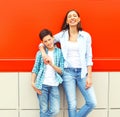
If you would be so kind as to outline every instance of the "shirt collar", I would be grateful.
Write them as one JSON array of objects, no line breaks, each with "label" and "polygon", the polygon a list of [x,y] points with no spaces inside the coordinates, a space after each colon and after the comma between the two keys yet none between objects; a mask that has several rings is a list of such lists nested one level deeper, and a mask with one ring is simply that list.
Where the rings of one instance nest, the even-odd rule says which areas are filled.
[{"label": "shirt collar", "polygon": [[85,36],[83,35],[83,31],[79,31],[79,36],[83,36],[81,37]]}]

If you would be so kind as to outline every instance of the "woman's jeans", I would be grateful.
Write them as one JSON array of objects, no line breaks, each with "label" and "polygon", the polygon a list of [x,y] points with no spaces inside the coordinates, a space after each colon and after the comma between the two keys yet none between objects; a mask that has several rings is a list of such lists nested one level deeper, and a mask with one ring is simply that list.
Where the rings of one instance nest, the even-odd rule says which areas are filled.
[{"label": "woman's jeans", "polygon": [[42,88],[42,94],[41,95],[37,94],[39,100],[40,112],[40,117],[55,117],[56,113],[57,115],[60,109],[60,96],[58,86],[51,86],[43,85]]},{"label": "woman's jeans", "polygon": [[[88,113],[91,112],[96,105],[96,98],[93,87],[91,87],[87,89],[85,88],[86,82],[86,78],[81,78],[81,69],[79,68],[65,68],[63,78],[63,85],[65,92],[68,105],[68,111],[69,117],[87,117]],[[77,85],[82,94],[85,100],[85,104],[81,107],[79,111],[76,110],[76,105],[77,107],[76,100],[76,87]]]}]

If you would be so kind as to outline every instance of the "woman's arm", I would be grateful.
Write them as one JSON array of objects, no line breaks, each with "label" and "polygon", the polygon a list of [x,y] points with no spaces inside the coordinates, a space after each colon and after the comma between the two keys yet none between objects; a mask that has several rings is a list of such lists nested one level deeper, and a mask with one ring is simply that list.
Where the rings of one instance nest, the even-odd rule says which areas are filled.
[{"label": "woman's arm", "polygon": [[90,88],[92,85],[92,66],[87,66],[87,71],[88,71],[87,75],[86,84],[86,89]]},{"label": "woman's arm", "polygon": [[93,65],[92,58],[92,40],[90,34],[87,33],[86,37],[87,39],[86,44],[87,42],[86,47],[86,60],[87,66],[92,66]]},{"label": "woman's arm", "polygon": [[90,88],[92,85],[92,64],[93,66],[92,57],[92,45],[91,47],[92,42],[90,34],[87,33],[87,46],[86,44],[87,48],[86,52],[87,50],[86,55],[87,69],[87,74],[86,85],[86,89]]},{"label": "woman's arm", "polygon": [[46,53],[45,48],[43,43],[40,43],[39,46],[39,50],[40,50],[42,54],[42,58],[43,58],[45,64],[48,64],[47,57],[48,59],[48,55]]},{"label": "woman's arm", "polygon": [[[43,43],[40,43],[39,46],[39,50],[41,51],[43,59],[45,64],[48,64],[48,61],[46,61],[48,57],[48,56],[45,51],[45,47]],[[54,44],[58,42],[60,42],[61,35],[63,35],[63,32],[60,32],[54,35]]]}]

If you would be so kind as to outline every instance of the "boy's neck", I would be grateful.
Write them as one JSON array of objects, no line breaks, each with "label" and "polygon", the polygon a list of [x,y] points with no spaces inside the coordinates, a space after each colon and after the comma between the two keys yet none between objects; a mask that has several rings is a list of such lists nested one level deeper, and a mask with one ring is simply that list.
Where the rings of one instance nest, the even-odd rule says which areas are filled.
[{"label": "boy's neck", "polygon": [[48,51],[53,51],[54,50],[54,46],[53,48],[48,48],[47,47]]}]

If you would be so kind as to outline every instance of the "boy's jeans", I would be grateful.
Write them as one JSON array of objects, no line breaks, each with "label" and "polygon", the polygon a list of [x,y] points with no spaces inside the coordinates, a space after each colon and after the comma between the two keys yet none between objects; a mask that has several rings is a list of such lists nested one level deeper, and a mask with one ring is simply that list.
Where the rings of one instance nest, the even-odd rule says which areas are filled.
[{"label": "boy's jeans", "polygon": [[58,86],[51,86],[43,85],[42,88],[42,94],[40,95],[37,94],[39,101],[40,113],[40,117],[53,117],[59,112],[60,108],[60,96]]},{"label": "boy's jeans", "polygon": [[[69,117],[87,117],[88,113],[96,106],[96,98],[95,96],[93,87],[88,88],[90,89],[85,89],[86,82],[86,78],[82,78],[81,80],[81,69],[79,68],[65,68],[63,78],[63,85],[65,92],[68,105],[68,111]],[[77,85],[82,94],[85,100],[85,103],[77,113],[76,109],[76,105],[77,107],[76,100],[76,87]]]}]

